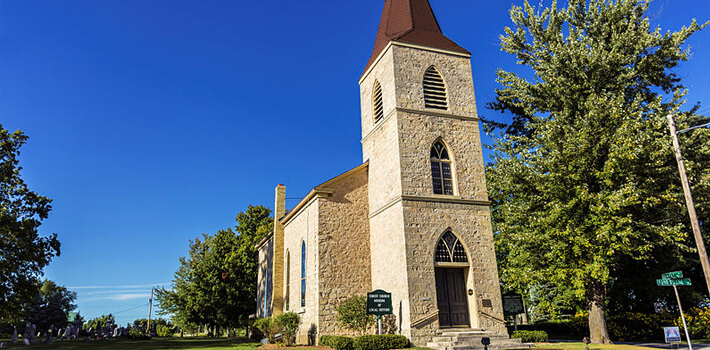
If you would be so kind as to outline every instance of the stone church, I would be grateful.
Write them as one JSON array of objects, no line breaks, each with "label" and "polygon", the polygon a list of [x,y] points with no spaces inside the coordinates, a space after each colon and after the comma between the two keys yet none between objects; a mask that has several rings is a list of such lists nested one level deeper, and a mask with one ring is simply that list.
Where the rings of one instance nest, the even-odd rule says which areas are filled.
[{"label": "stone church", "polygon": [[393,309],[399,334],[406,335],[415,345],[425,345],[438,335],[455,330],[482,331],[507,337],[505,327],[492,232],[470,58],[471,54],[444,35],[427,0],[386,0],[372,55],[360,80],[363,164],[316,187],[292,209],[286,210],[284,185],[276,187],[274,231],[258,244],[260,267],[257,317],[277,315],[283,312],[297,312],[302,318],[298,341],[306,344],[308,331],[323,335],[349,335],[348,331],[338,326],[336,308],[345,298],[379,289],[392,293]]}]

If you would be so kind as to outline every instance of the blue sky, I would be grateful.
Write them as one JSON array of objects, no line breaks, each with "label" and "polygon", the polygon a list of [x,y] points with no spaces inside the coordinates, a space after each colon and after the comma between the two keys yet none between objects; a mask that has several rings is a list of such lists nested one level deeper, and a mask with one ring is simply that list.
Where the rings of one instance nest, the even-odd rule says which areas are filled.
[{"label": "blue sky", "polygon": [[[359,90],[357,82],[370,55],[384,0],[351,1],[105,0],[0,0],[0,121],[6,129],[24,131],[31,138],[22,151],[23,176],[33,190],[54,199],[54,210],[41,228],[42,234],[59,233],[63,252],[46,270],[46,276],[79,292],[79,311],[88,318],[113,312],[122,324],[147,315],[147,301],[151,286],[170,283],[180,256],[186,255],[189,239],[233,225],[236,214],[251,204],[273,205],[274,186],[283,182],[291,199],[304,196],[312,187],[361,163]],[[498,36],[509,22],[508,8],[523,1],[430,0],[444,33],[473,54],[472,65],[480,114],[496,116],[483,106],[494,97],[496,68],[515,69],[515,59],[499,51]],[[676,69],[690,89],[688,102],[710,105],[710,28],[690,39],[694,58]],[[650,13],[653,23],[667,30],[676,30],[691,20],[710,21],[710,3],[697,0],[655,0]]]}]

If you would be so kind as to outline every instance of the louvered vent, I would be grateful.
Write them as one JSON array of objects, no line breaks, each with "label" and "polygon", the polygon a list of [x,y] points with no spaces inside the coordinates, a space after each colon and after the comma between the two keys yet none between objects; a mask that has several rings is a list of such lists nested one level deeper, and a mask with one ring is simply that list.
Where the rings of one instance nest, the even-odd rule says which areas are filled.
[{"label": "louvered vent", "polygon": [[383,109],[382,92],[380,83],[376,81],[373,92],[373,101],[374,119],[376,123],[383,118],[384,114]]},{"label": "louvered vent", "polygon": [[445,83],[443,79],[438,71],[434,67],[430,67],[426,72],[424,76],[423,87],[424,85],[424,95],[425,107],[446,110],[448,108]]}]

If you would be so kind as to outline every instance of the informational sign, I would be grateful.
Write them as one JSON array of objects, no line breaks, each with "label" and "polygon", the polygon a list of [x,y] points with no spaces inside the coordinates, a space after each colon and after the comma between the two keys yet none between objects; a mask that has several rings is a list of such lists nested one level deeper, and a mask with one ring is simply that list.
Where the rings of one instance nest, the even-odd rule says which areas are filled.
[{"label": "informational sign", "polygon": [[665,341],[667,343],[676,343],[681,342],[681,337],[679,327],[664,327]]},{"label": "informational sign", "polygon": [[367,294],[367,314],[379,315],[391,314],[393,313],[392,308],[392,304],[391,293],[381,290],[376,290]]},{"label": "informational sign", "polygon": [[688,286],[692,285],[692,283],[690,279],[686,278],[685,279],[681,278],[682,279],[657,279],[657,285],[660,286]]},{"label": "informational sign", "polygon": [[505,316],[512,315],[516,315],[520,314],[525,313],[525,310],[522,298],[522,295],[512,293],[510,294],[503,295],[503,308]]}]

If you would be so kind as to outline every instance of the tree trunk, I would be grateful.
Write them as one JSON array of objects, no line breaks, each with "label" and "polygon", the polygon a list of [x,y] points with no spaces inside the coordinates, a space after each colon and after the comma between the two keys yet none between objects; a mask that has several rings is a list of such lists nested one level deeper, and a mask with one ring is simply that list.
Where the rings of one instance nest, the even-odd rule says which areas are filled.
[{"label": "tree trunk", "polygon": [[605,286],[599,281],[592,282],[587,291],[587,299],[589,319],[589,323],[590,339],[592,343],[599,344],[611,344],[611,341],[609,337],[605,315],[606,306],[605,303],[606,293]]}]

